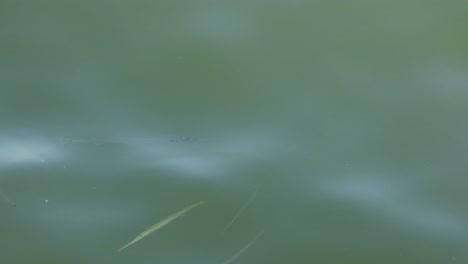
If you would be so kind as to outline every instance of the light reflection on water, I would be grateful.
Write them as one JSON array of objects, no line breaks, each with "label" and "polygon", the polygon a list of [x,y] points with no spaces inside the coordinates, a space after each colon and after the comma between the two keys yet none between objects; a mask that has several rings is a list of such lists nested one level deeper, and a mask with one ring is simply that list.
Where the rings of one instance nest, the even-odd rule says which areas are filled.
[{"label": "light reflection on water", "polygon": [[[209,221],[219,232],[246,201],[251,190],[260,189],[256,203],[264,204],[264,210],[254,205],[243,214],[233,228],[234,233],[245,227],[250,230],[234,237],[231,230],[225,234],[239,243],[258,228],[265,228],[267,232],[288,232],[297,210],[310,206],[302,200],[308,194],[300,192],[305,188],[298,188],[295,192],[290,190],[305,180],[292,174],[284,175],[289,181],[273,183],[264,181],[274,181],[286,168],[274,172],[265,179],[234,176],[255,161],[274,168],[279,159],[289,160],[274,151],[282,148],[278,138],[264,136],[260,138],[225,138],[221,140],[176,142],[165,140],[157,144],[153,141],[149,142],[129,141],[122,142],[118,141],[109,141],[104,144],[95,144],[91,141],[60,142],[56,137],[51,140],[38,137],[2,137],[1,170],[7,172],[26,166],[46,167],[46,171],[37,174],[45,180],[49,178],[68,190],[58,191],[52,187],[41,187],[37,193],[31,193],[35,186],[30,186],[23,192],[10,176],[4,179],[15,198],[21,201],[18,211],[18,217],[33,218],[37,228],[50,234],[49,238],[58,241],[74,235],[85,243],[97,233],[112,237],[120,241],[160,218],[168,211],[187,201],[183,196],[179,198],[170,192],[178,190],[164,189],[178,182],[185,185],[184,189],[194,193],[183,195],[200,198],[197,188],[190,190],[190,183],[199,182],[203,185],[202,189],[224,189],[226,194],[218,194],[214,197],[230,204],[231,209]],[[431,199],[423,203],[425,194],[405,182],[390,176],[369,177],[354,173],[332,178],[325,174],[314,177],[312,187],[313,197],[325,203],[353,204],[357,206],[354,213],[361,214],[373,221],[387,223],[388,229],[409,230],[413,233],[451,241],[466,241],[467,234],[462,215],[431,204]],[[323,223],[320,214],[307,221],[297,221],[297,225],[307,229],[311,220],[323,224],[315,235],[326,236],[325,230],[334,228],[332,224]],[[267,218],[251,219],[248,215],[259,209]],[[116,244],[101,237],[97,241],[108,244],[107,250],[113,250]],[[204,225],[203,230],[208,233],[210,243],[214,243],[213,230]],[[127,226],[132,232],[125,231],[123,235],[112,233]],[[216,211],[206,214],[207,210],[200,217],[205,219],[211,215],[216,215]],[[98,170],[102,175],[94,177],[85,176]],[[282,214],[289,214],[288,221],[281,223]],[[127,186],[121,185],[112,178],[127,181]],[[74,176],[65,181],[66,170]],[[229,248],[216,249],[228,255]],[[210,258],[200,256],[199,263],[206,261]],[[274,196],[282,193],[288,193],[288,197]],[[108,166],[114,162],[118,162],[114,169]],[[225,207],[212,200],[215,207]],[[86,158],[87,153],[94,153],[91,159]],[[214,254],[213,258],[222,259],[219,254]],[[347,163],[342,166],[348,168],[354,165]],[[189,229],[197,223],[187,223]],[[94,166],[91,170],[79,167]],[[161,259],[174,259],[167,255]],[[170,179],[160,175],[172,175]],[[297,234],[298,242],[303,235]],[[295,207],[288,204],[298,202]],[[277,210],[276,214],[266,210]],[[196,231],[198,237],[204,235]],[[111,156],[103,155],[110,151]],[[56,168],[63,168],[62,173]],[[77,186],[70,186],[73,181]],[[69,167],[61,166],[69,163]],[[169,197],[175,201],[168,201]]]},{"label": "light reflection on water", "polygon": [[464,223],[463,216],[459,215],[455,212],[450,212],[443,208],[431,205],[430,200],[424,203],[419,202],[418,196],[423,195],[416,192],[415,189],[402,186],[396,181],[388,181],[391,177],[380,179],[376,177],[365,178],[348,175],[348,177],[338,180],[322,180],[319,185],[323,195],[328,196],[332,199],[336,199],[344,203],[353,203],[366,210],[369,214],[383,218],[380,220],[388,220],[392,223],[411,230],[433,235],[437,237],[444,237],[459,240],[459,239],[466,240],[468,231]]},{"label": "light reflection on water", "polygon": [[14,165],[19,166],[28,165],[28,163],[36,163],[45,162],[45,160],[55,160],[60,159],[63,154],[61,149],[57,146],[41,140],[16,138],[12,136],[0,136],[0,168]]}]

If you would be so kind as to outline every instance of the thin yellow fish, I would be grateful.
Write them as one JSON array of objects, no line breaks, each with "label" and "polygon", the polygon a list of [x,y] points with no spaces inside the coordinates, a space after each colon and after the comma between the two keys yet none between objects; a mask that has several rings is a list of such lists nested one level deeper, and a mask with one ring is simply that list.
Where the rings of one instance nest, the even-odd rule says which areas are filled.
[{"label": "thin yellow fish", "polygon": [[145,237],[151,233],[156,231],[168,224],[177,218],[183,215],[195,207],[204,203],[203,200],[192,205],[182,209],[172,214],[166,218],[152,226],[143,232],[130,242],[118,250],[119,252],[126,248],[127,247],[135,243]]}]

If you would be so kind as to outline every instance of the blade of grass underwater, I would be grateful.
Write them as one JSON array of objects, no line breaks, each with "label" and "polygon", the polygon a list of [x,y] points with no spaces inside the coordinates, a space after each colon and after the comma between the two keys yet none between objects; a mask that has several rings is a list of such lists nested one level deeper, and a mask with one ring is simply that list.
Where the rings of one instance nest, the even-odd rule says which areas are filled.
[{"label": "blade of grass underwater", "polygon": [[237,253],[227,260],[222,263],[223,264],[229,264],[233,263],[236,259],[246,251],[259,237],[263,234],[264,230],[262,230],[245,246]]},{"label": "blade of grass underwater", "polygon": [[255,198],[258,191],[258,189],[257,188],[249,200],[243,205],[232,219],[225,227],[222,232],[223,233],[231,226],[240,215],[249,205]]},{"label": "blade of grass underwater", "polygon": [[183,215],[195,207],[204,203],[203,200],[192,205],[182,209],[174,213],[147,229],[140,234],[134,239],[130,242],[118,250],[119,252],[131,245],[142,239],[153,232],[157,231],[158,230],[171,222],[177,218]]}]

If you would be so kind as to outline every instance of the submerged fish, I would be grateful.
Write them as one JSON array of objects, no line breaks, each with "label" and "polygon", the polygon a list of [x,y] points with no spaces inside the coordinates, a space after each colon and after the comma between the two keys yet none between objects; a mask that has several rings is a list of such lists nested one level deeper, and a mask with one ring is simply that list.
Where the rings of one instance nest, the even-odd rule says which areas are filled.
[{"label": "submerged fish", "polygon": [[121,251],[127,247],[135,243],[145,237],[151,233],[156,231],[168,224],[177,218],[183,215],[195,207],[204,203],[203,200],[192,205],[182,209],[181,210],[174,213],[144,231],[134,239],[130,242],[117,251]]}]

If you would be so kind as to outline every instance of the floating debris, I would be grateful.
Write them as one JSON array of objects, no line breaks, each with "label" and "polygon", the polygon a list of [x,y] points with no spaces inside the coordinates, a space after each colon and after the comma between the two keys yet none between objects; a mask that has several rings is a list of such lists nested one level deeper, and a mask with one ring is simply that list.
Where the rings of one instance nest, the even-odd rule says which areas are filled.
[{"label": "floating debris", "polygon": [[84,138],[60,138],[59,141],[62,144],[71,144],[75,143],[92,144],[98,145],[105,144],[114,144],[118,143],[123,144],[154,143],[165,142],[194,142],[202,140],[196,137],[184,136],[174,136],[176,137],[146,138],[107,138],[102,139],[96,138],[92,138],[88,139]]},{"label": "floating debris", "polygon": [[258,189],[257,188],[249,200],[244,204],[233,218],[225,227],[222,232],[226,231],[229,226],[232,225],[239,216],[249,205],[255,198],[258,191]]},{"label": "floating debris", "polygon": [[241,255],[259,238],[263,233],[265,231],[263,230],[257,234],[251,241],[238,252],[230,258],[222,263],[223,264],[228,264],[232,263]]},{"label": "floating debris", "polygon": [[3,199],[4,200],[11,205],[11,206],[16,207],[16,203],[15,203],[5,194],[1,188],[0,189],[0,195]]},{"label": "floating debris", "polygon": [[172,214],[166,218],[152,226],[143,232],[130,242],[118,250],[119,252],[126,248],[127,247],[135,243],[145,237],[151,233],[156,231],[168,224],[177,218],[185,214],[189,211],[195,207],[204,203],[203,200],[192,205],[182,209]]}]

